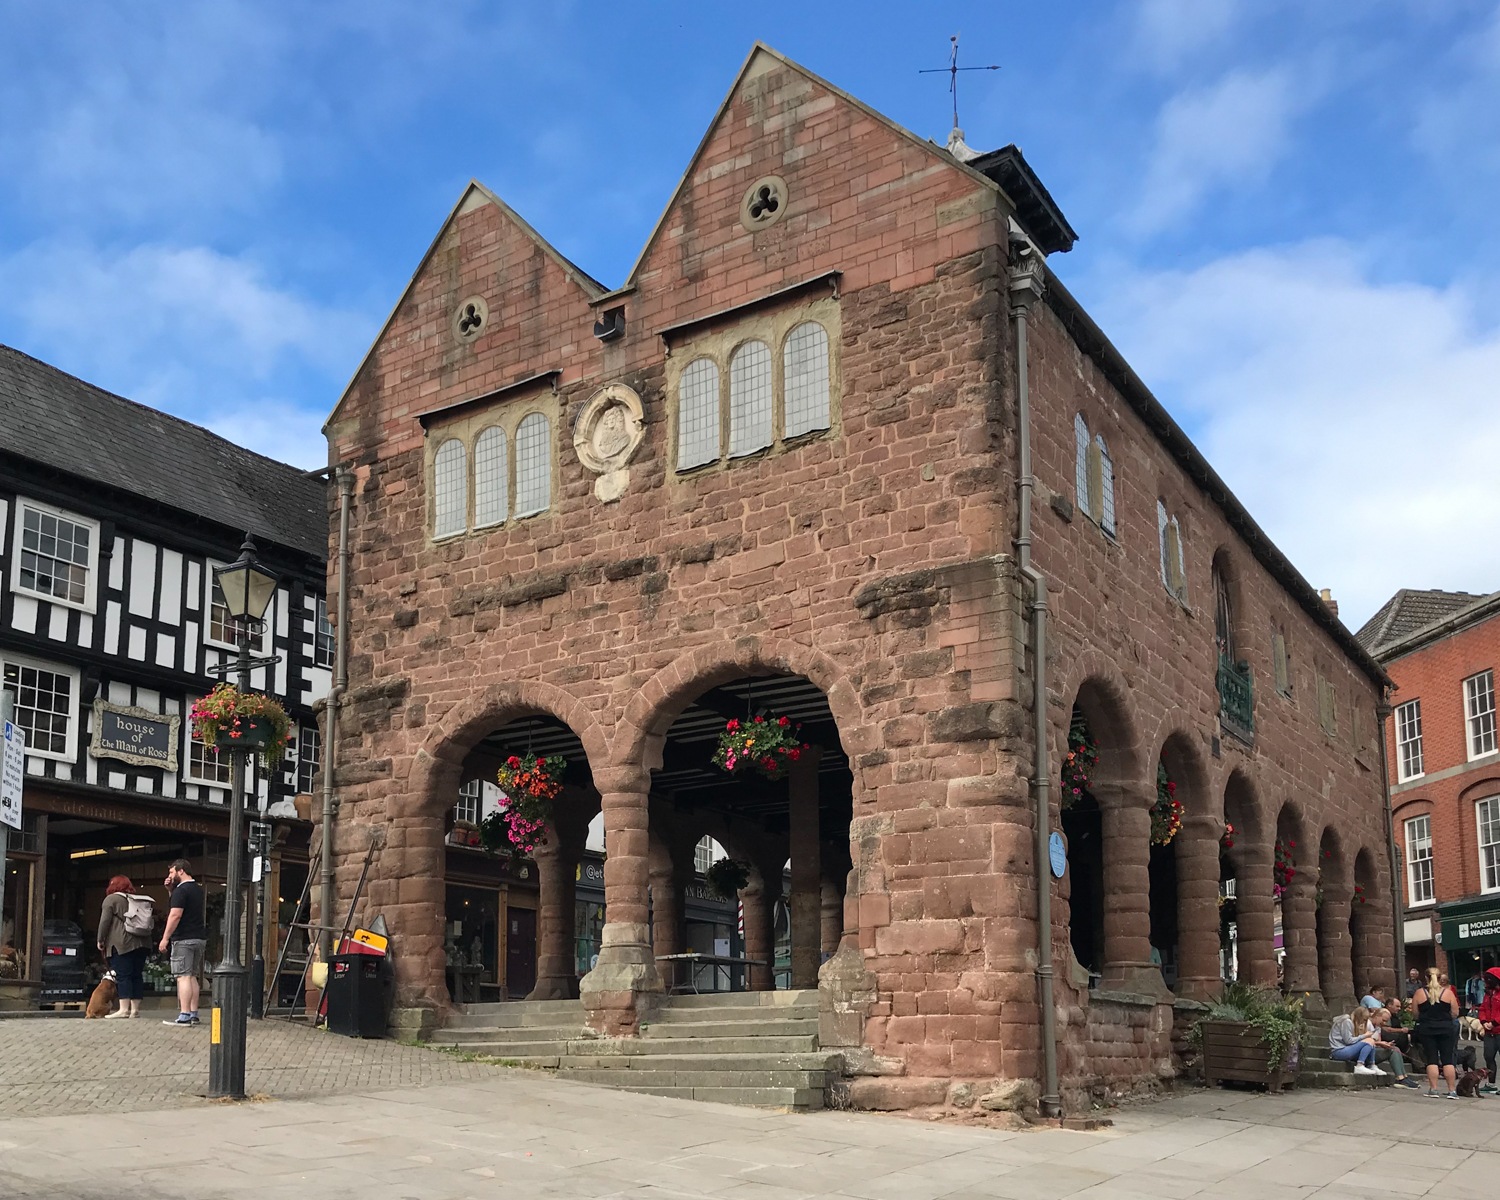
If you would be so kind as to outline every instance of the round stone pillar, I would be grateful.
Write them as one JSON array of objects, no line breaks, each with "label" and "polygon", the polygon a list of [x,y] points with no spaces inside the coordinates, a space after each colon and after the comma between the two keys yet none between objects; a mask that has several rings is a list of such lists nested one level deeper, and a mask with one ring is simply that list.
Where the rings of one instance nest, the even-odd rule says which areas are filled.
[{"label": "round stone pillar", "polygon": [[1319,981],[1325,1002],[1332,1008],[1344,1010],[1352,1008],[1358,997],[1353,976],[1352,942],[1350,936],[1350,902],[1346,886],[1331,881],[1324,886],[1322,902],[1317,909],[1317,934]]},{"label": "round stone pillar", "polygon": [[818,773],[822,749],[814,746],[804,750],[798,760],[789,765],[789,811],[791,878],[790,912],[791,928],[791,986],[795,989],[816,988],[822,948],[822,881]]},{"label": "round stone pillar", "polygon": [[1313,870],[1297,864],[1290,884],[1281,896],[1282,908],[1283,942],[1285,951],[1284,984],[1288,993],[1307,993],[1316,995],[1321,1002],[1315,920],[1315,879]]},{"label": "round stone pillar", "polygon": [[606,910],[597,965],[581,980],[580,991],[591,1028],[611,1035],[636,1034],[643,1007],[663,989],[652,953],[649,924],[649,868],[648,773],[634,768],[611,767],[595,770],[595,784],[601,792],[606,842],[604,873]]},{"label": "round stone pillar", "polygon": [[836,953],[839,947],[843,929],[844,908],[843,897],[838,881],[825,875],[821,885],[821,956],[825,961]]},{"label": "round stone pillar", "polygon": [[1256,987],[1273,988],[1278,984],[1274,940],[1275,905],[1271,847],[1265,844],[1242,842],[1237,839],[1234,849],[1235,863],[1238,979]]},{"label": "round stone pillar", "polygon": [[1149,855],[1150,849],[1150,815],[1146,797],[1143,791],[1115,786],[1101,786],[1094,791],[1101,808],[1103,839],[1103,887],[1107,900],[1104,913],[1104,979],[1107,986],[1130,986],[1138,983],[1148,972],[1155,971],[1160,986],[1160,972],[1151,964]]},{"label": "round stone pillar", "polygon": [[767,880],[759,868],[739,894],[743,910],[745,957],[765,965],[747,967],[747,991],[774,991],[775,938],[774,933],[774,902],[779,891],[779,875]]},{"label": "round stone pillar", "polygon": [[1179,964],[1177,996],[1202,1000],[1216,995],[1221,987],[1220,963],[1219,860],[1220,822],[1214,817],[1202,815],[1186,818],[1175,840],[1178,881],[1178,946]]}]

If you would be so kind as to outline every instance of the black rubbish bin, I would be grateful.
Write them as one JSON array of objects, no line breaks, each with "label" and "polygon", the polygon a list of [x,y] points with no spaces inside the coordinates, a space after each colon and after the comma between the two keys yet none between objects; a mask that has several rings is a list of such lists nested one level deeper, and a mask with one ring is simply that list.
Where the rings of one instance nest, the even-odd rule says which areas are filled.
[{"label": "black rubbish bin", "polygon": [[394,973],[389,957],[360,954],[344,954],[331,956],[326,990],[327,1022],[330,1031],[352,1037],[381,1038],[386,1035],[394,993]]},{"label": "black rubbish bin", "polygon": [[42,986],[38,996],[38,1003],[49,1004],[86,1001],[89,993],[82,931],[76,923],[64,920],[50,919],[44,921],[40,978]]}]

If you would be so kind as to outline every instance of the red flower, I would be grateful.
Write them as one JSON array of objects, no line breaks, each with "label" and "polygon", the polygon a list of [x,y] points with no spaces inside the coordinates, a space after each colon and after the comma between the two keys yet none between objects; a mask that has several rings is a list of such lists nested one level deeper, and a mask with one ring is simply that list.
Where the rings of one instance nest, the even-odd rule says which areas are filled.
[{"label": "red flower", "polygon": [[800,758],[800,750],[795,748],[788,750],[788,757],[793,760],[796,760]]},{"label": "red flower", "polygon": [[788,718],[784,716],[778,717],[777,724],[781,727],[787,727],[790,723]]},{"label": "red flower", "polygon": [[737,719],[730,719],[726,725],[726,730],[730,732],[738,731],[740,725]]},{"label": "red flower", "polygon": [[515,768],[520,766],[520,757],[512,755],[506,759],[506,765]]},{"label": "red flower", "polygon": [[754,723],[759,724],[764,723],[764,719],[763,716],[756,716],[754,719]]}]

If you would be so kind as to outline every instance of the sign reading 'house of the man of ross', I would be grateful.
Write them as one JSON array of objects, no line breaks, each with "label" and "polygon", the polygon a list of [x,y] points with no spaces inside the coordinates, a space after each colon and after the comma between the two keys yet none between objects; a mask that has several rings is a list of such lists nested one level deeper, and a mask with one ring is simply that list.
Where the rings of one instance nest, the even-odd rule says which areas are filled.
[{"label": "sign reading 'house of the man of ross'", "polygon": [[96,698],[93,706],[94,716],[90,753],[96,758],[107,757],[122,760],[133,765],[176,771],[178,766],[178,734],[181,718],[174,714],[162,714],[139,708],[118,706]]}]

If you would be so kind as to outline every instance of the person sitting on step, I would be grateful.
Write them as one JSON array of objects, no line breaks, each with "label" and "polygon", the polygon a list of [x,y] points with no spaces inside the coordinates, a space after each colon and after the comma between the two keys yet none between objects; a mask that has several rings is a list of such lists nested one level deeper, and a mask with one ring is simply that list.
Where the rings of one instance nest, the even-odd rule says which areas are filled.
[{"label": "person sitting on step", "polygon": [[1386,1028],[1391,1019],[1391,1012],[1383,1007],[1370,1013],[1369,1022],[1376,1035],[1374,1044],[1376,1048],[1375,1060],[1377,1064],[1389,1062],[1397,1085],[1412,1089],[1419,1089],[1419,1083],[1408,1074],[1400,1046],[1393,1036],[1397,1031],[1391,1029],[1389,1037]]},{"label": "person sitting on step", "polygon": [[1368,1010],[1361,1004],[1352,1013],[1335,1018],[1330,1029],[1329,1046],[1332,1059],[1341,1062],[1354,1062],[1354,1074],[1376,1076],[1384,1074],[1373,1063],[1376,1051],[1376,1031],[1370,1027]]}]

